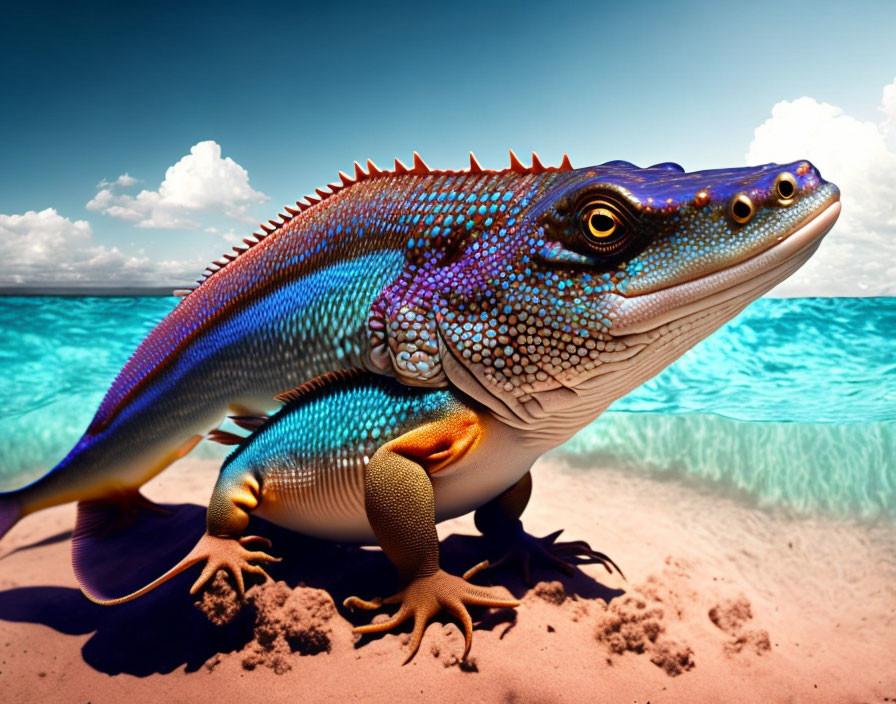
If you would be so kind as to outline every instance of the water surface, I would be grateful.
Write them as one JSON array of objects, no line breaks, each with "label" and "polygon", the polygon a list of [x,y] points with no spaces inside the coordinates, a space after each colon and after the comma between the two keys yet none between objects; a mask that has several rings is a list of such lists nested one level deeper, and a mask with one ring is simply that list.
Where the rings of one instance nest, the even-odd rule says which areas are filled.
[{"label": "water surface", "polygon": [[[876,516],[896,514],[896,298],[762,299],[648,383],[614,404],[608,412],[558,451],[583,469],[598,462],[703,481],[722,490],[735,489],[761,503],[783,503],[801,510]],[[88,424],[113,378],[146,333],[177,303],[174,297],[115,298],[9,297],[0,301],[0,488],[13,488],[39,475],[64,456]],[[223,457],[223,450],[204,442],[199,452]]]}]

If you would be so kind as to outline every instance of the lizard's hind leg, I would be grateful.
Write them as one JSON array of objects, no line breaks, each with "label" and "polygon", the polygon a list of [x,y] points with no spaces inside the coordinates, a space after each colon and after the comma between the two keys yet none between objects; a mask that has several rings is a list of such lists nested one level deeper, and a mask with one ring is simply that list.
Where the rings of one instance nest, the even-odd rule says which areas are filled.
[{"label": "lizard's hind leg", "polygon": [[503,555],[495,562],[485,561],[467,571],[464,576],[467,580],[483,570],[513,565],[519,568],[528,586],[532,586],[531,568],[535,565],[547,566],[572,576],[576,564],[602,564],[611,575],[613,567],[624,578],[623,573],[613,560],[603,553],[593,549],[584,540],[556,542],[563,529],[541,538],[534,537],[524,531],[520,518],[531,496],[532,486],[531,473],[527,473],[518,483],[476,511],[474,518],[477,527],[491,544],[495,552],[503,551]]}]

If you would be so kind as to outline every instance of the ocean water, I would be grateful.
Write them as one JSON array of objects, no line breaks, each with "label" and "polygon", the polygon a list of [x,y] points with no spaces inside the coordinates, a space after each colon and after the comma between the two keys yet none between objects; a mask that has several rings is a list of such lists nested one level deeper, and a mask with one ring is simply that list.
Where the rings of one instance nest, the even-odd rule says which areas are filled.
[{"label": "ocean water", "polygon": [[[896,298],[812,299],[762,299],[648,383],[618,402],[600,418],[555,452],[585,472],[596,466],[615,466],[684,481],[695,481],[720,492],[735,493],[760,505],[782,505],[801,512],[859,516],[865,518],[896,517]],[[8,298],[0,300],[0,490],[15,488],[40,475],[65,455],[89,422],[109,384],[141,339],[176,303],[175,298]],[[226,449],[204,442],[196,452],[222,458]]]}]

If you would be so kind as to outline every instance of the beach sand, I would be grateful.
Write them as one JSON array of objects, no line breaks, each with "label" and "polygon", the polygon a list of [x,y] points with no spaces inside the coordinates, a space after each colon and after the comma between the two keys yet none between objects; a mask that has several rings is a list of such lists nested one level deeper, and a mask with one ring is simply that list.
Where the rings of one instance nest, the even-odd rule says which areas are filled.
[{"label": "beach sand", "polygon": [[[59,507],[25,518],[0,543],[0,689],[4,702],[343,702],[347,701],[506,702],[896,702],[896,538],[892,524],[868,525],[830,519],[802,518],[752,506],[745,497],[722,497],[710,487],[642,476],[607,468],[571,469],[555,454],[533,468],[535,490],[523,524],[537,536],[565,527],[564,540],[585,539],[618,562],[628,580],[589,564],[572,577],[538,568],[532,590],[513,572],[497,572],[476,581],[506,584],[523,602],[517,610],[474,611],[476,626],[470,658],[461,664],[462,640],[456,622],[444,614],[428,627],[418,656],[403,667],[409,625],[396,634],[355,639],[350,625],[368,622],[373,613],[350,613],[337,604],[352,593],[367,598],[393,590],[395,574],[380,551],[305,539],[258,522],[251,528],[274,539],[272,552],[286,559],[269,570],[275,582],[249,590],[249,604],[224,626],[211,623],[234,614],[237,604],[221,580],[198,609],[188,591],[198,567],[136,602],[116,607],[97,607],[79,593],[68,559],[75,506]],[[144,518],[127,543],[127,558],[145,574],[161,573],[197,539],[204,527],[204,506],[216,476],[218,462],[188,458],[163,473],[144,489],[152,500],[183,505],[169,518]],[[483,558],[484,545],[469,516],[440,525],[443,566],[457,574]]]}]

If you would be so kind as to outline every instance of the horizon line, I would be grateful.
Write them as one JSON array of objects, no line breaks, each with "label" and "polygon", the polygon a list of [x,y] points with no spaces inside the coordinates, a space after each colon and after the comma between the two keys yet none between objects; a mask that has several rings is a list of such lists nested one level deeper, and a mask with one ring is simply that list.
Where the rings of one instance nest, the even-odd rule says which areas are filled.
[{"label": "horizon line", "polygon": [[[0,285],[0,298],[29,297],[124,297],[175,297],[174,291],[183,288],[175,284],[169,286],[163,285],[131,286],[87,284],[73,285],[26,284],[16,285]],[[806,295],[798,296],[779,296],[766,294],[760,298],[774,299],[801,298],[805,299],[820,298],[828,299],[841,298],[893,298],[894,295],[883,294],[839,296]]]}]

